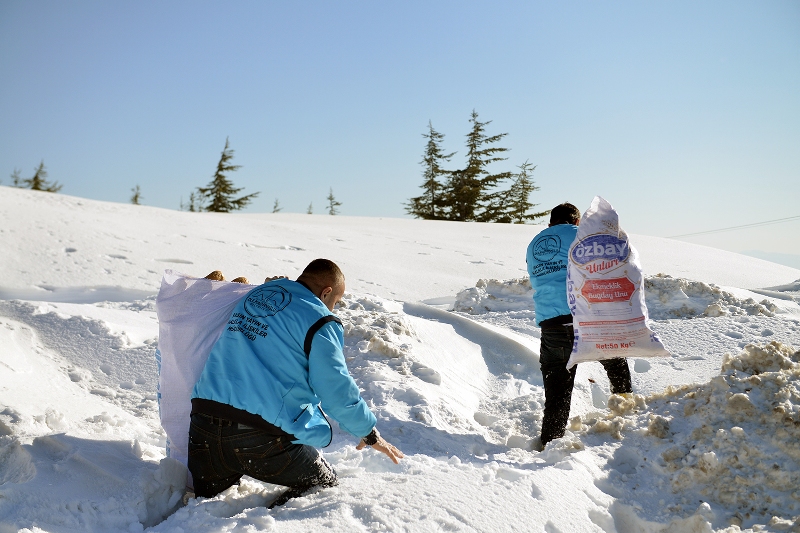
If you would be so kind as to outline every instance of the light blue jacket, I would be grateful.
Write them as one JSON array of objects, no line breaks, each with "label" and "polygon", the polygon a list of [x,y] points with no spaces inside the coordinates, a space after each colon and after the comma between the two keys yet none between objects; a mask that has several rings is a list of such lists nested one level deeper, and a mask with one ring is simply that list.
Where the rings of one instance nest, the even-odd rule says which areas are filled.
[{"label": "light blue jacket", "polygon": [[331,443],[332,429],[320,408],[320,404],[348,432],[358,437],[368,436],[377,421],[360,395],[359,389],[349,373],[343,355],[343,328],[338,320],[312,292],[301,283],[281,279],[266,283],[254,289],[241,300],[231,316],[226,329],[214,346],[193,392],[193,397],[216,401],[260,416],[268,422],[295,436],[295,443],[323,447]]},{"label": "light blue jacket", "polygon": [[535,306],[537,326],[545,320],[559,316],[571,314],[567,301],[566,283],[568,255],[569,248],[576,236],[578,227],[570,224],[560,224],[547,228],[535,236],[528,247],[526,256],[527,268],[534,294],[533,298]]}]

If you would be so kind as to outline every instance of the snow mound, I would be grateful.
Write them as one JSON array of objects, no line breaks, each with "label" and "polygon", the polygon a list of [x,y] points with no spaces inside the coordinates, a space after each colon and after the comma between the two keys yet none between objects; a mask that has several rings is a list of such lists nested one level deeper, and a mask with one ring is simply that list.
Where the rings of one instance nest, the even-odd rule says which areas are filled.
[{"label": "snow mound", "polygon": [[[645,296],[649,318],[656,320],[680,318],[711,317],[730,315],[761,315],[773,317],[778,307],[767,299],[757,302],[752,298],[740,298],[714,285],[681,278],[674,278],[665,274],[658,274],[654,276],[645,277]],[[528,277],[502,281],[494,279],[479,279],[475,286],[461,291],[457,294],[454,306],[454,311],[477,315],[500,312],[512,313],[522,311],[531,312],[535,310],[532,298],[533,292]]]},{"label": "snow mound", "polygon": [[480,349],[458,335],[448,325],[431,323],[405,313],[400,303],[375,297],[345,295],[337,312],[343,323],[345,335],[344,354],[351,374],[364,391],[364,396],[379,419],[382,429],[387,423],[396,428],[409,423],[454,433],[473,433],[481,427],[473,418],[483,394],[483,385],[488,373]]},{"label": "snow mound", "polygon": [[357,298],[349,295],[341,301],[338,312],[340,318],[343,322],[346,337],[353,341],[360,352],[373,352],[381,354],[389,358],[404,358],[410,351],[411,341],[416,339],[416,335],[410,325],[401,315],[398,308],[391,310],[387,309],[387,302],[374,298],[361,297]]},{"label": "snow mound", "polygon": [[174,459],[164,458],[157,464],[143,460],[142,448],[138,442],[87,440],[60,434],[35,437],[30,444],[22,444],[16,436],[0,436],[0,483],[3,487],[3,496],[0,500],[0,531],[17,531],[19,527],[43,525],[50,531],[66,532],[81,531],[139,531],[160,522],[177,508],[181,501],[186,481],[186,469]]},{"label": "snow mound", "polygon": [[757,315],[774,316],[777,307],[767,299],[757,302],[753,298],[742,299],[712,284],[672,277],[663,273],[645,279],[645,296],[650,319],[690,318],[705,316],[713,317],[728,315]]},{"label": "snow mound", "polygon": [[528,277],[502,281],[494,279],[479,279],[475,287],[464,289],[457,294],[453,310],[471,314],[481,314],[489,312],[529,311],[534,309],[532,298],[533,291]]},{"label": "snow mound", "polygon": [[621,498],[635,509],[652,506],[645,515],[663,514],[685,518],[700,514],[716,528],[729,527],[731,532],[743,528],[768,527],[774,530],[800,529],[800,421],[800,351],[779,342],[772,342],[763,346],[747,345],[739,355],[725,354],[720,374],[707,383],[668,388],[665,392],[651,396],[612,397],[609,401],[610,414],[593,414],[572,418],[570,428],[574,433],[609,434],[622,442],[609,462],[608,490],[613,491],[614,480],[628,482],[638,490]]},{"label": "snow mound", "polygon": [[800,279],[793,282],[786,284],[770,287],[766,287],[765,290],[769,290],[781,292],[791,292],[800,293]]},{"label": "snow mound", "polygon": [[[73,383],[91,393],[105,398],[138,417],[157,419],[156,402],[156,385],[157,375],[153,341],[148,340],[142,345],[133,344],[127,334],[113,333],[107,321],[81,316],[72,316],[52,310],[45,304],[40,306],[29,302],[0,300],[0,315],[19,321],[37,332],[43,346],[51,350],[60,367]],[[147,308],[150,304],[144,303],[140,306],[135,303],[125,307],[129,310],[139,312],[140,308]],[[115,308],[107,303],[104,308]],[[66,431],[67,428],[52,428]]]},{"label": "snow mound", "polygon": [[774,298],[800,303],[800,278],[792,283],[759,289],[751,289],[752,292]]}]

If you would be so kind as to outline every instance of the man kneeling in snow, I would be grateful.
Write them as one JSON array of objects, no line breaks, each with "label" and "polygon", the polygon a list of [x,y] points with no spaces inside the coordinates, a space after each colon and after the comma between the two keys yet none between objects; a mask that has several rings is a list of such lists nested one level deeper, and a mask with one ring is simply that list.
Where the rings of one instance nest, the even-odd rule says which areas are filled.
[{"label": "man kneeling in snow", "polygon": [[336,473],[315,448],[327,446],[332,440],[332,429],[321,408],[320,402],[344,430],[360,438],[358,450],[368,445],[385,454],[395,463],[404,455],[381,437],[375,427],[376,419],[367,406],[347,369],[343,354],[343,327],[332,311],[345,292],[344,275],[336,264],[326,259],[318,259],[311,262],[297,280],[275,279],[253,289],[236,306],[223,333],[213,348],[193,392],[188,457],[196,496],[210,497],[230,487],[244,475],[270,483],[290,487],[271,506],[280,505],[314,487],[328,487],[338,484]]}]

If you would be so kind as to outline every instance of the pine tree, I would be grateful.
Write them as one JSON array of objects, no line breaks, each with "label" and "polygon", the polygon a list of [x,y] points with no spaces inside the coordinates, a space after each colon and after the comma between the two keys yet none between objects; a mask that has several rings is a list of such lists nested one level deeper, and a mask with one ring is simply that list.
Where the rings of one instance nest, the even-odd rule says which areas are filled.
[{"label": "pine tree", "polygon": [[468,165],[464,172],[467,185],[474,191],[477,185],[477,197],[475,203],[474,219],[478,221],[490,222],[496,220],[497,215],[502,209],[503,194],[494,190],[501,183],[511,177],[512,172],[503,172],[495,174],[489,174],[486,168],[491,163],[505,160],[507,158],[498,156],[509,149],[491,145],[501,140],[507,133],[490,136],[485,135],[485,127],[492,121],[482,122],[478,121],[478,114],[474,109],[469,120],[472,124],[472,130],[467,136],[468,158]]},{"label": "pine tree", "polygon": [[133,193],[130,199],[130,202],[135,205],[141,205],[140,202],[142,198],[140,190],[140,186],[138,184],[133,188],[131,189],[132,193]]},{"label": "pine tree", "polygon": [[307,209],[307,214],[313,214],[313,203],[314,202],[310,203]]},{"label": "pine tree", "polygon": [[[444,136],[435,130],[429,120],[429,132],[423,135],[428,141],[422,162],[425,180],[422,186],[425,194],[410,199],[405,210],[417,218],[463,221],[524,223],[545,216],[547,212],[529,213],[536,204],[530,204],[529,193],[539,189],[533,183],[532,174],[535,167],[526,161],[517,173],[509,172],[490,173],[488,167],[493,163],[506,160],[503,155],[508,149],[497,145],[507,134],[487,135],[486,128],[492,121],[480,122],[477,111],[473,110],[470,116],[471,130],[466,136],[467,164],[463,169],[449,171],[442,168],[443,162],[448,161],[455,153],[444,155],[440,145]],[[514,179],[510,189],[505,190],[502,186],[504,182]],[[446,176],[446,181],[442,184],[438,179]]]},{"label": "pine tree", "polygon": [[276,198],[273,206],[272,213],[277,213],[281,211],[282,209],[279,204],[279,200]]},{"label": "pine tree", "polygon": [[12,184],[11,182],[12,187],[20,188],[24,188],[24,181],[21,177],[21,171],[15,168],[13,172],[10,176],[12,179]]},{"label": "pine tree", "polygon": [[441,144],[445,136],[438,132],[432,127],[430,120],[428,133],[421,134],[428,140],[423,158],[420,164],[424,167],[423,174],[425,180],[421,188],[425,191],[422,195],[411,199],[406,206],[406,211],[417,218],[430,219],[440,219],[444,217],[444,199],[443,190],[445,184],[439,181],[441,177],[446,176],[450,173],[442,168],[442,163],[449,161],[455,152],[445,155],[442,150]]},{"label": "pine tree", "polygon": [[328,205],[329,215],[337,215],[339,212],[337,208],[342,205],[341,202],[337,202],[333,194],[332,188],[330,188],[330,192],[326,199],[328,200]]},{"label": "pine tree", "polygon": [[497,222],[503,222],[520,224],[535,220],[549,214],[549,211],[534,213],[528,212],[538,204],[532,204],[529,200],[530,193],[539,189],[534,183],[532,176],[535,167],[527,161],[519,166],[519,172],[515,174],[515,180],[510,189],[504,192],[504,196],[503,203],[504,211],[501,215],[497,217]]},{"label": "pine tree", "polygon": [[477,112],[473,110],[470,117],[471,131],[467,135],[467,155],[468,159],[466,168],[451,173],[446,186],[445,202],[447,206],[447,219],[463,221],[494,221],[502,209],[502,194],[495,190],[501,183],[511,177],[512,173],[508,172],[490,174],[487,169],[489,164],[507,159],[498,156],[509,149],[493,145],[507,135],[506,133],[489,136],[485,133],[485,128],[491,121],[479,122]]},{"label": "pine tree", "polygon": [[259,191],[236,199],[232,198],[244,188],[235,188],[232,183],[225,175],[226,172],[233,172],[240,168],[240,165],[233,165],[228,162],[233,158],[234,150],[229,148],[229,141],[226,137],[226,143],[219,162],[218,163],[217,170],[212,180],[207,187],[197,189],[201,198],[209,202],[202,208],[206,211],[219,212],[228,212],[242,209],[248,205],[259,193]]},{"label": "pine tree", "polygon": [[180,210],[184,211],[194,212],[198,212],[204,210],[201,202],[201,198],[199,194],[193,191],[189,196],[189,200],[187,204],[183,203],[182,198],[180,205]]},{"label": "pine tree", "polygon": [[50,184],[47,180],[48,173],[47,172],[43,160],[42,160],[39,166],[36,168],[34,176],[23,181],[24,185],[33,190],[37,190],[47,192],[57,192],[64,186],[57,183]]}]

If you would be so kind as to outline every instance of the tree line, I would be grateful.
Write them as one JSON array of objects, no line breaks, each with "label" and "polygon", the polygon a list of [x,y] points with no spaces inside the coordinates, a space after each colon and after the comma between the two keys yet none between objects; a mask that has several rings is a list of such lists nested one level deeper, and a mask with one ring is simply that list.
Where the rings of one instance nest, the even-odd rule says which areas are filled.
[{"label": "tree line", "polygon": [[504,161],[508,158],[502,156],[508,149],[497,145],[508,133],[492,135],[486,134],[486,127],[491,121],[482,122],[478,120],[478,113],[473,109],[469,121],[472,127],[466,137],[466,165],[460,169],[447,169],[448,163],[457,152],[447,153],[443,148],[444,135],[434,129],[429,120],[428,131],[422,135],[427,139],[422,161],[424,182],[421,186],[424,192],[420,196],[412,198],[405,204],[407,212],[418,219],[514,223],[526,223],[547,215],[549,211],[531,212],[536,205],[529,201],[530,193],[540,189],[533,182],[533,171],[537,168],[526,161],[518,166],[516,172],[506,171],[492,174],[487,167],[493,163]]},{"label": "tree line", "polygon": [[[180,209],[195,212],[201,211],[218,212],[228,212],[240,210],[250,204],[260,193],[256,192],[241,196],[237,196],[244,188],[234,186],[233,182],[229,179],[228,174],[239,169],[242,165],[235,165],[231,163],[235,151],[231,148],[227,137],[223,150],[215,172],[210,182],[204,187],[198,187],[189,194],[189,202],[185,204],[181,200]],[[15,168],[11,176],[11,186],[19,188],[25,188],[54,193],[60,191],[63,186],[57,182],[51,183],[47,180],[47,172],[43,159],[31,178],[22,178],[20,170]],[[338,215],[342,203],[335,198],[331,187],[327,198],[328,203],[327,210],[329,215]],[[130,203],[140,205],[143,198],[138,183],[131,191]],[[273,207],[272,212],[276,213],[282,211],[279,201],[276,197]],[[307,214],[313,214],[313,203],[309,203]]]},{"label": "tree line", "polygon": [[[225,146],[223,150],[214,175],[206,187],[198,187],[190,193],[188,203],[184,204],[182,200],[180,209],[194,212],[198,211],[221,212],[230,212],[242,209],[251,203],[252,199],[258,196],[260,191],[237,197],[244,188],[235,186],[227,175],[239,169],[242,165],[235,165],[230,162],[233,158],[234,150],[230,148],[229,139],[226,138]],[[338,207],[342,205],[334,196],[331,188],[328,197],[328,214],[333,215],[339,214]],[[272,212],[277,213],[283,210],[276,197],[273,207]],[[313,214],[313,202],[307,207],[307,214]]]},{"label": "tree line", "polygon": [[15,187],[54,193],[59,191],[64,186],[55,182],[51,183],[47,180],[48,174],[43,159],[36,168],[32,177],[28,178],[22,178],[20,170],[15,168],[11,175],[11,186]]}]

